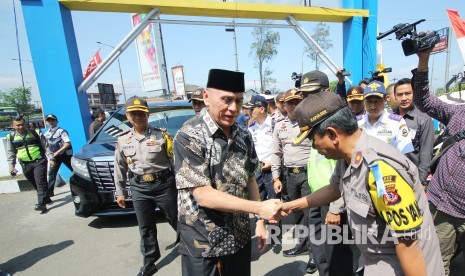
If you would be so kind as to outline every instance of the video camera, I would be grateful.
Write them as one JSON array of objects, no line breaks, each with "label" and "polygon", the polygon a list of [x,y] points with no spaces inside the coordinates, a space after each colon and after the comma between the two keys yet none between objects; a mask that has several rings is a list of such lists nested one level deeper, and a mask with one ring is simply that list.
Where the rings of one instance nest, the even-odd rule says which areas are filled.
[{"label": "video camera", "polygon": [[[405,57],[427,49],[432,48],[440,41],[440,35],[435,31],[427,32],[423,32],[417,33],[416,29],[416,25],[420,23],[425,21],[425,19],[422,19],[411,24],[407,23],[403,23],[395,25],[392,29],[388,31],[383,33],[377,37],[377,41],[393,33],[395,33],[397,40],[402,40],[402,46]],[[409,36],[408,38],[403,38]]]},{"label": "video camera", "polygon": [[371,83],[373,80],[379,81],[383,83],[384,83],[384,76],[380,74],[384,73],[388,73],[392,72],[392,68],[390,67],[386,68],[385,68],[382,70],[377,71],[373,72],[368,72],[373,76],[369,79]]},{"label": "video camera", "polygon": [[351,75],[351,71],[346,71],[346,69],[342,69],[342,71],[338,71],[336,75],[338,76],[341,75],[344,77],[349,76]]},{"label": "video camera", "polygon": [[301,82],[302,74],[298,74],[295,72],[294,71],[291,75],[291,78],[294,82],[295,80],[295,88],[300,88]]}]

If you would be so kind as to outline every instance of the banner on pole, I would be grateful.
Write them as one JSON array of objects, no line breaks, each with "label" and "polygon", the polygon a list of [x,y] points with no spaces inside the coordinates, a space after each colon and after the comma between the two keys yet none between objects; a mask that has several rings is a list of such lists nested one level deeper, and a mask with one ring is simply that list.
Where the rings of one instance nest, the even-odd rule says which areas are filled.
[{"label": "banner on pole", "polygon": [[456,36],[457,40],[464,62],[465,62],[465,21],[459,16],[458,12],[454,10],[450,10],[446,9],[446,11],[449,17],[451,24],[452,27]]},{"label": "banner on pole", "polygon": [[[164,70],[161,66],[163,62],[163,54],[161,50],[161,41],[160,28],[159,24],[154,24],[150,23],[136,38],[136,47],[143,90],[146,92],[153,91],[162,90],[167,88],[166,79]],[[145,14],[134,14],[132,17],[132,21],[133,27],[138,25],[142,19],[147,15]]]},{"label": "banner on pole", "polygon": [[447,27],[439,30],[437,30],[437,32],[440,36],[440,41],[436,44],[432,51],[432,54],[438,53],[448,49],[449,38],[448,36],[449,32],[449,28]]},{"label": "banner on pole", "polygon": [[185,96],[185,84],[184,79],[183,66],[174,66],[176,67],[172,67],[172,71],[173,81],[175,93],[178,96]]}]

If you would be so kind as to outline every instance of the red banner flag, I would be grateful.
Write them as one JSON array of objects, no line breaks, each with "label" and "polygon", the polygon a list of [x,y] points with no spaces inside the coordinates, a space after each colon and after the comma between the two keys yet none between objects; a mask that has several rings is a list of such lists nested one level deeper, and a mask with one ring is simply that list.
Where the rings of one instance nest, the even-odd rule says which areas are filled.
[{"label": "red banner flag", "polygon": [[102,62],[101,58],[99,54],[99,49],[94,55],[90,61],[83,75],[84,80],[91,74],[100,63],[102,63]]},{"label": "red banner flag", "polygon": [[455,33],[457,40],[464,62],[465,62],[465,21],[459,16],[458,12],[454,10],[450,10],[446,9],[448,15],[453,29]]}]

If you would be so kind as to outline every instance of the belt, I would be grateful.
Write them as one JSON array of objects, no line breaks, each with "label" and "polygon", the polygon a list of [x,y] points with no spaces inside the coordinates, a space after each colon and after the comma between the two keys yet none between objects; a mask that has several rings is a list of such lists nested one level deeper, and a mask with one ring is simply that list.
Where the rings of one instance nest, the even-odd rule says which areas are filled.
[{"label": "belt", "polygon": [[31,163],[39,161],[43,159],[43,157],[40,157],[35,159],[34,160],[28,161],[19,160],[23,163]]},{"label": "belt", "polygon": [[142,175],[135,175],[134,177],[137,183],[138,182],[151,182],[157,179],[159,179],[167,176],[171,174],[172,173],[171,169],[164,169],[164,170],[153,173],[146,174]]},{"label": "belt", "polygon": [[295,173],[293,174],[305,173],[307,171],[307,167],[305,166],[301,166],[303,167],[287,167],[288,174],[289,173]]}]

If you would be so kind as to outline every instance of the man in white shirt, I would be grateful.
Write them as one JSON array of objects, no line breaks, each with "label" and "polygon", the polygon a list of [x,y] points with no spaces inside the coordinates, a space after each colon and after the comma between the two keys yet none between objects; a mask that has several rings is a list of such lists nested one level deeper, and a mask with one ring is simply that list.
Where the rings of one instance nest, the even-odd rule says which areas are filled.
[{"label": "man in white shirt", "polygon": [[395,147],[404,154],[405,154],[415,151],[409,135],[409,130],[405,121],[401,116],[388,113],[384,108],[387,100],[386,97],[386,90],[383,83],[377,81],[373,81],[366,86],[364,90],[364,102],[366,114],[357,116],[358,125],[366,131],[368,135],[375,137]]},{"label": "man in white shirt", "polygon": [[259,170],[256,177],[260,193],[261,200],[278,198],[274,190],[271,169],[272,140],[272,118],[267,115],[267,110],[268,104],[265,98],[259,95],[256,95],[251,98],[250,104],[251,106],[250,119],[254,121],[249,125],[248,129],[252,135],[255,148],[259,161]]}]

